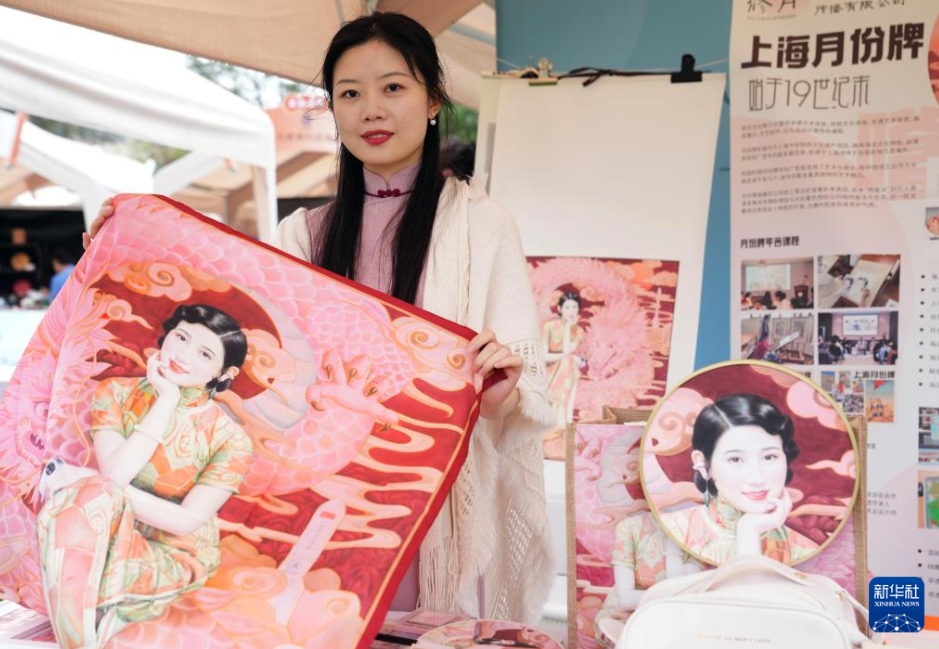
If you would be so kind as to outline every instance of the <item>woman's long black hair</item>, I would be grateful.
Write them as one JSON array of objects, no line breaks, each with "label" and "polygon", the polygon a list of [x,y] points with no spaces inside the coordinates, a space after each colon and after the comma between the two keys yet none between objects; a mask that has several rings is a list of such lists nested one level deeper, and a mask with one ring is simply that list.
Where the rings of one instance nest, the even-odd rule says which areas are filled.
[{"label": "woman's long black hair", "polygon": [[[419,23],[401,14],[377,12],[346,24],[334,36],[325,56],[321,76],[332,108],[335,64],[346,50],[374,40],[382,42],[399,51],[414,77],[423,79],[429,98],[440,103],[442,113],[452,114],[452,103],[444,88],[443,72],[432,36]],[[424,141],[420,165],[414,184],[414,190],[409,195],[393,241],[393,281],[391,294],[410,303],[414,303],[428,251],[439,199],[444,183],[440,165],[440,127],[429,126]],[[337,197],[327,211],[313,255],[314,263],[335,273],[354,279],[361,232],[365,190],[362,162],[353,156],[344,145],[340,146]]]}]

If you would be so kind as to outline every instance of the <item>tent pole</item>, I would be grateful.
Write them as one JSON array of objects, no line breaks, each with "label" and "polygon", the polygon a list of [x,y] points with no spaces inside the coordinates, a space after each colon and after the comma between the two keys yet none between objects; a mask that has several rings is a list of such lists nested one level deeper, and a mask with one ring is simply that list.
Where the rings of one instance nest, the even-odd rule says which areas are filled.
[{"label": "tent pole", "polygon": [[258,239],[265,243],[273,243],[278,222],[277,199],[277,185],[275,169],[251,166],[257,224]]}]

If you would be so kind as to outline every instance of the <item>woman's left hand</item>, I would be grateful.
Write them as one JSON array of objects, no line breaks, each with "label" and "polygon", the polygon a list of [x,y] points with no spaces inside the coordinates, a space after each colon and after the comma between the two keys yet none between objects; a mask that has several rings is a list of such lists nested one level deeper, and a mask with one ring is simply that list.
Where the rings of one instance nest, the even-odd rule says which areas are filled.
[{"label": "woman's left hand", "polygon": [[522,359],[514,355],[508,347],[499,343],[493,331],[489,329],[485,329],[474,337],[469,344],[468,351],[471,355],[476,354],[473,366],[478,378],[479,384],[495,370],[502,369],[506,377],[492,385],[482,394],[480,412],[483,417],[491,419],[502,417],[516,407],[519,398],[517,387],[523,368]]}]

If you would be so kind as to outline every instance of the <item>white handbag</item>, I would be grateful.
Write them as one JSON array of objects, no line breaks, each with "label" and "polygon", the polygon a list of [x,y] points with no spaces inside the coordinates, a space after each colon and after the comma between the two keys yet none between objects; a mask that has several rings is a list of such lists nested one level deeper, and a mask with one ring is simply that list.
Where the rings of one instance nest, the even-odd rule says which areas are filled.
[{"label": "white handbag", "polygon": [[649,589],[643,596],[616,644],[616,649],[740,649],[748,648],[783,649],[852,649],[875,646],[859,628],[855,614],[860,611],[867,620],[867,610],[839,585],[827,577],[804,573],[777,561],[758,555],[740,555],[729,559],[716,569],[660,582]]}]

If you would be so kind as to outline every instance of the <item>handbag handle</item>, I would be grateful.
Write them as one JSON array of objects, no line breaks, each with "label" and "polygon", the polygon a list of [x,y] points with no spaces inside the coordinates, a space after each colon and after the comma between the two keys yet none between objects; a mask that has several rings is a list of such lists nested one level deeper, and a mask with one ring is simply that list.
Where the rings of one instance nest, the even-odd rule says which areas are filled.
[{"label": "handbag handle", "polygon": [[717,569],[703,573],[707,576],[697,580],[679,591],[679,593],[696,592],[705,592],[711,590],[723,582],[743,574],[757,574],[762,573],[775,574],[795,583],[805,585],[806,576],[787,565],[760,555],[735,555],[724,562]]},{"label": "handbag handle", "polygon": [[[815,575],[816,581],[809,582],[810,575],[797,570],[788,565],[760,555],[737,555],[727,560],[718,568],[706,574],[705,578],[700,579],[677,591],[674,595],[709,591],[725,581],[742,574],[756,575],[765,574],[774,574],[808,588],[827,588],[838,598],[849,603],[854,610],[862,615],[865,620],[869,617],[868,609],[845,589],[829,579]],[[883,644],[870,638],[858,629],[862,649],[872,649]],[[876,633],[875,638],[880,636]]]},{"label": "handbag handle", "polygon": [[[845,589],[827,577],[804,573],[790,566],[763,556],[755,555],[737,555],[728,559],[716,569],[678,579],[689,580],[689,584],[667,594],[672,597],[694,593],[702,593],[712,590],[722,583],[740,575],[746,575],[753,577],[776,575],[809,589],[825,589],[840,600],[845,601],[866,620],[869,616],[868,609],[864,606]],[[882,646],[882,636],[878,633],[869,638],[852,620],[850,624],[854,644],[860,649],[875,649]],[[667,584],[670,580],[665,580],[651,589],[650,594],[659,586]]]},{"label": "handbag handle", "polygon": [[[727,560],[718,568],[709,572],[708,576],[682,589],[680,593],[709,591],[722,582],[742,574],[751,574],[766,573],[778,575],[796,584],[807,586],[810,575],[797,570],[788,565],[760,555],[737,555]],[[869,610],[843,588],[825,578],[824,586],[829,588],[836,596],[847,601],[858,612],[867,617]],[[812,586],[820,586],[816,581]]]}]

